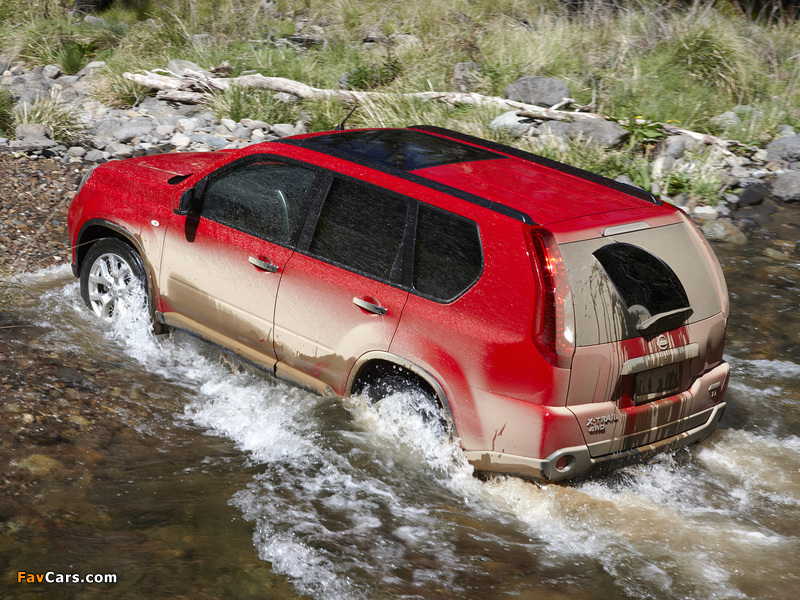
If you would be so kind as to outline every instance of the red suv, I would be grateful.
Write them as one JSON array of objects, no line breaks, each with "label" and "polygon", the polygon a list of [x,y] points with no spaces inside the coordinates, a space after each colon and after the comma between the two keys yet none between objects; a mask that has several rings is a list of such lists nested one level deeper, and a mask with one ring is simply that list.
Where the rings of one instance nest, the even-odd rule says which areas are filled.
[{"label": "red suv", "polygon": [[285,379],[323,394],[349,395],[365,391],[376,399],[397,384],[417,389],[437,403],[442,420],[477,470],[557,480],[704,439],[717,427],[730,369],[722,357],[729,305],[723,275],[710,248],[684,213],[639,189],[509,147],[440,128],[419,126],[410,128],[354,130],[302,135],[231,151],[148,156],[104,163],[87,175],[68,213],[74,268],[85,301],[99,317],[110,320],[129,303],[132,288],[144,285],[156,328],[181,328],[234,352]]}]

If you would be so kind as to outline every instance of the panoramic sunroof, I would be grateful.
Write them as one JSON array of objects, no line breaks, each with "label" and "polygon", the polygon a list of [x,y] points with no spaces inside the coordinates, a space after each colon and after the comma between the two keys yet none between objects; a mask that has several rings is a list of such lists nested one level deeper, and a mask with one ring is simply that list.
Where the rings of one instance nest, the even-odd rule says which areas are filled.
[{"label": "panoramic sunroof", "polygon": [[409,171],[457,163],[491,159],[506,158],[505,156],[490,151],[421,132],[401,129],[386,129],[382,130],[356,130],[308,138],[302,141],[311,145],[318,145],[339,152],[356,155],[370,161],[389,167]]}]

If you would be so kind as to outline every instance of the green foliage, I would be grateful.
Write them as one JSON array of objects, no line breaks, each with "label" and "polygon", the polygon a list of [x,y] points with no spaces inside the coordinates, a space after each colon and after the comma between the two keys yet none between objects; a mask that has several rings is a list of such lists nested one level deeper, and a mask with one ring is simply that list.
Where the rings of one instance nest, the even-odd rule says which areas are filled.
[{"label": "green foliage", "polygon": [[13,113],[14,126],[21,124],[39,124],[45,127],[51,139],[67,146],[84,143],[86,135],[86,128],[77,116],[73,108],[60,102],[56,93],[49,97],[36,100],[31,106],[25,106],[21,109],[15,109]]},{"label": "green foliage", "polygon": [[209,101],[209,106],[218,119],[226,118],[237,122],[246,119],[261,120],[271,124],[278,123],[292,123],[299,119],[299,106],[295,103],[284,102],[277,100],[271,92],[260,90],[254,90],[235,86],[211,97]]},{"label": "green foliage", "polygon": [[390,58],[384,64],[375,64],[359,65],[347,73],[347,79],[348,85],[351,89],[360,90],[369,90],[387,85],[394,81],[400,73],[401,69],[401,64],[396,60]]},{"label": "green foliage", "polygon": [[13,99],[10,93],[4,88],[0,88],[0,134],[6,137],[13,137]]}]

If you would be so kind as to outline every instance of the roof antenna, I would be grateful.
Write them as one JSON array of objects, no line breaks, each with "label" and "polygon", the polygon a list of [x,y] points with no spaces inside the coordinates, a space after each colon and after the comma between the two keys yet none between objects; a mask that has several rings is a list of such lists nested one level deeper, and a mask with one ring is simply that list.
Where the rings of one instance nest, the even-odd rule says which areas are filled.
[{"label": "roof antenna", "polygon": [[350,117],[355,111],[358,107],[357,103],[351,110],[341,123],[340,123],[333,129],[336,131],[344,131],[345,127],[345,124]]}]

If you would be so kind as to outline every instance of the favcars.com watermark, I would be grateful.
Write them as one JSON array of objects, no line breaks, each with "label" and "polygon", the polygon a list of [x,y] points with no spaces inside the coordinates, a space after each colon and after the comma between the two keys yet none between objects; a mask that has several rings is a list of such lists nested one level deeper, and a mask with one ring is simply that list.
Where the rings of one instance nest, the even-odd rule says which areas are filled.
[{"label": "favcars.com watermark", "polygon": [[30,573],[23,571],[18,571],[16,579],[17,583],[24,584],[88,584],[117,583],[117,574],[91,574],[81,575],[74,573],[57,573],[53,571],[49,571],[44,573]]}]

